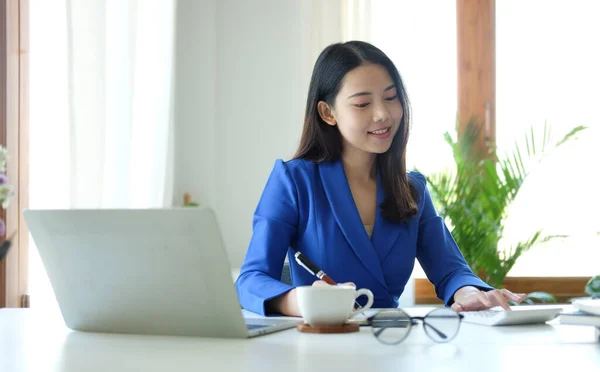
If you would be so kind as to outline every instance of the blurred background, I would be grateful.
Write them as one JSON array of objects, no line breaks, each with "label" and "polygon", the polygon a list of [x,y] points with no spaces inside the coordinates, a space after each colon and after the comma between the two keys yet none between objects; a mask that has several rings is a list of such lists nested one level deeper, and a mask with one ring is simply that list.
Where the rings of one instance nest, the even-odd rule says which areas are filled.
[{"label": "blurred background", "polygon": [[[374,43],[394,61],[405,83],[413,110],[413,124],[408,147],[408,167],[430,174],[453,166],[452,151],[444,140],[444,132],[455,133],[458,111],[458,31],[464,26],[456,22],[458,1],[368,0],[29,0],[30,73],[30,119],[29,208],[133,208],[181,206],[187,192],[193,202],[216,210],[233,271],[241,266],[250,237],[253,212],[276,158],[290,159],[299,143],[310,75],[319,52],[330,43],[357,39]],[[522,141],[532,126],[537,132],[547,123],[558,136],[581,124],[589,127],[577,141],[571,141],[548,155],[529,175],[506,218],[503,245],[521,239],[535,229],[568,237],[537,245],[521,257],[509,274],[513,276],[560,277],[598,275],[600,258],[600,183],[597,171],[600,158],[600,118],[597,113],[600,100],[600,22],[600,2],[592,0],[505,0],[495,2],[495,65],[495,136],[499,153],[511,151],[516,141]],[[57,307],[32,240],[30,242],[29,285],[32,307]],[[411,305],[413,293],[409,285],[402,303]],[[425,277],[417,263],[413,277]]]}]

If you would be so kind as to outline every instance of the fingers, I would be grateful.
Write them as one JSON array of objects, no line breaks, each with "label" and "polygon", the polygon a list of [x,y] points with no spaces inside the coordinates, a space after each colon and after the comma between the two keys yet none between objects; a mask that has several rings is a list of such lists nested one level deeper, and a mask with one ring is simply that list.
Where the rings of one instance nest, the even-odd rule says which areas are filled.
[{"label": "fingers", "polygon": [[459,304],[458,303],[454,303],[453,305],[452,303],[451,309],[458,312],[465,311],[463,307]]},{"label": "fingers", "polygon": [[510,291],[506,289],[501,289],[502,294],[510,301],[512,301],[518,303],[522,302],[526,297],[527,295],[523,293],[517,294],[513,293]]},{"label": "fingers", "polygon": [[480,299],[481,304],[485,306],[486,308],[490,308],[494,306],[494,302],[493,301],[494,297],[490,296],[490,292],[484,292],[482,291],[478,293],[478,295]]},{"label": "fingers", "polygon": [[492,307],[491,302],[487,297],[486,292],[477,292],[470,295],[466,296],[459,301],[455,302],[451,307],[456,311],[475,311],[482,310],[487,308]]},{"label": "fingers", "polygon": [[495,306],[500,306],[506,311],[511,311],[511,309],[509,305],[508,306],[508,301],[504,294],[499,290],[492,290],[494,291],[486,292],[491,303]]},{"label": "fingers", "polygon": [[508,301],[520,302],[525,298],[525,294],[515,294],[507,290],[503,289],[501,290],[494,290],[487,292],[482,291],[471,294],[462,298],[453,304],[451,308],[456,311],[476,311],[488,309],[496,306],[500,306],[507,311],[511,311]]}]

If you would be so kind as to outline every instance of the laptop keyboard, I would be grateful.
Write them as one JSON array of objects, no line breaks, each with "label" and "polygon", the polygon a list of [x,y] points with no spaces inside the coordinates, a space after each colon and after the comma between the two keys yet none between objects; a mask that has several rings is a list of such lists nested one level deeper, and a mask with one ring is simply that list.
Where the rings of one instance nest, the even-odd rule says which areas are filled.
[{"label": "laptop keyboard", "polygon": [[269,326],[265,325],[255,324],[246,324],[248,330],[252,330],[261,328],[265,328]]}]

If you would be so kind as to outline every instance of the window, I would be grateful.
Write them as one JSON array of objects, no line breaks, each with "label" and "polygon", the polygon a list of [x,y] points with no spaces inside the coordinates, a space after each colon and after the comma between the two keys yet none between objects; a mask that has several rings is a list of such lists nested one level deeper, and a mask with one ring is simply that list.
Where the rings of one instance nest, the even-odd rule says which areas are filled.
[{"label": "window", "polygon": [[[575,126],[584,125],[589,127],[578,140],[567,144],[550,153],[531,173],[510,211],[506,223],[505,238],[500,243],[501,248],[530,237],[538,228],[548,235],[567,235],[534,247],[521,257],[509,275],[514,276],[590,276],[598,273],[597,263],[600,259],[600,220],[594,216],[600,208],[600,180],[593,171],[594,159],[600,159],[600,121],[595,108],[600,99],[600,69],[600,48],[600,26],[594,16],[600,12],[600,4],[590,0],[578,0],[567,5],[563,2],[537,0],[528,2],[508,1],[496,2],[496,134],[499,154],[512,150],[515,141],[522,143],[527,131],[532,125],[541,137],[545,121],[550,125],[557,140]],[[427,174],[452,165],[452,156],[442,137],[443,132],[454,130],[457,103],[456,2],[435,2],[435,12],[431,4],[403,0],[372,2],[372,41],[391,57],[403,77],[413,107],[413,125],[407,156],[407,168],[415,167]],[[414,276],[423,278],[423,272],[417,264]]]},{"label": "window", "polygon": [[600,179],[597,174],[597,162],[600,158],[600,118],[597,113],[600,100],[600,48],[600,23],[596,22],[600,10],[600,3],[592,0],[581,0],[569,2],[532,0],[528,1],[496,1],[497,139],[499,152],[510,150],[516,140],[523,141],[526,130],[532,125],[540,136],[545,121],[551,126],[557,138],[579,124],[589,127],[578,141],[570,143],[552,153],[530,174],[511,210],[506,225],[506,243],[525,239],[538,229],[543,228],[545,234],[568,235],[568,238],[554,240],[534,247],[517,261],[509,276],[592,276],[600,273],[600,220],[597,216],[600,206]]},{"label": "window", "polygon": [[453,164],[451,151],[443,137],[444,132],[454,130],[457,112],[457,103],[456,4],[451,1],[436,1],[434,13],[431,3],[407,0],[373,1],[371,5],[372,9],[372,42],[391,58],[399,71],[404,82],[412,107],[412,125],[407,152],[407,169],[417,168],[424,173],[432,173]]},{"label": "window", "polygon": [[[157,208],[172,203],[169,187],[173,181],[168,170],[170,162],[172,72],[175,2],[171,0],[155,2],[130,2],[115,0],[91,3],[60,1],[50,3],[40,0],[31,0],[31,129],[30,206],[37,209],[58,208]],[[31,281],[32,306],[57,307],[36,249],[32,244]]]},{"label": "window", "polygon": [[[454,130],[456,122],[457,108],[457,60],[456,3],[451,1],[436,1],[434,13],[431,3],[408,0],[376,1],[371,3],[372,11],[372,42],[391,58],[399,71],[405,85],[412,107],[412,126],[407,151],[407,170],[416,169],[425,174],[431,174],[453,164],[452,152],[443,137],[444,132]],[[424,272],[416,261],[413,277],[425,277]]]}]

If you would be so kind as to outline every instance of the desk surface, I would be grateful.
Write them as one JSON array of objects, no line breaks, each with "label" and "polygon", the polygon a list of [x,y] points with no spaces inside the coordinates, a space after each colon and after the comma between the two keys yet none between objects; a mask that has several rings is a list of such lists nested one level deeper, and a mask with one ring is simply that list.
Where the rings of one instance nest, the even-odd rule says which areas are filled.
[{"label": "desk surface", "polygon": [[[464,323],[458,335],[450,344],[437,344],[429,340],[421,326],[413,328],[410,336],[400,345],[390,346],[378,344],[368,327],[362,327],[359,333],[336,335],[304,334],[292,329],[247,340],[236,340],[101,334],[74,332],[65,327],[61,317],[39,314],[30,309],[0,309],[0,372],[25,371],[206,371],[208,367],[217,368],[218,372],[233,371],[346,371],[482,371],[559,370],[600,371],[600,343],[595,342],[594,327],[561,325],[554,321],[544,325],[499,327],[488,327]],[[409,309],[409,313],[421,312],[425,309]]]}]

